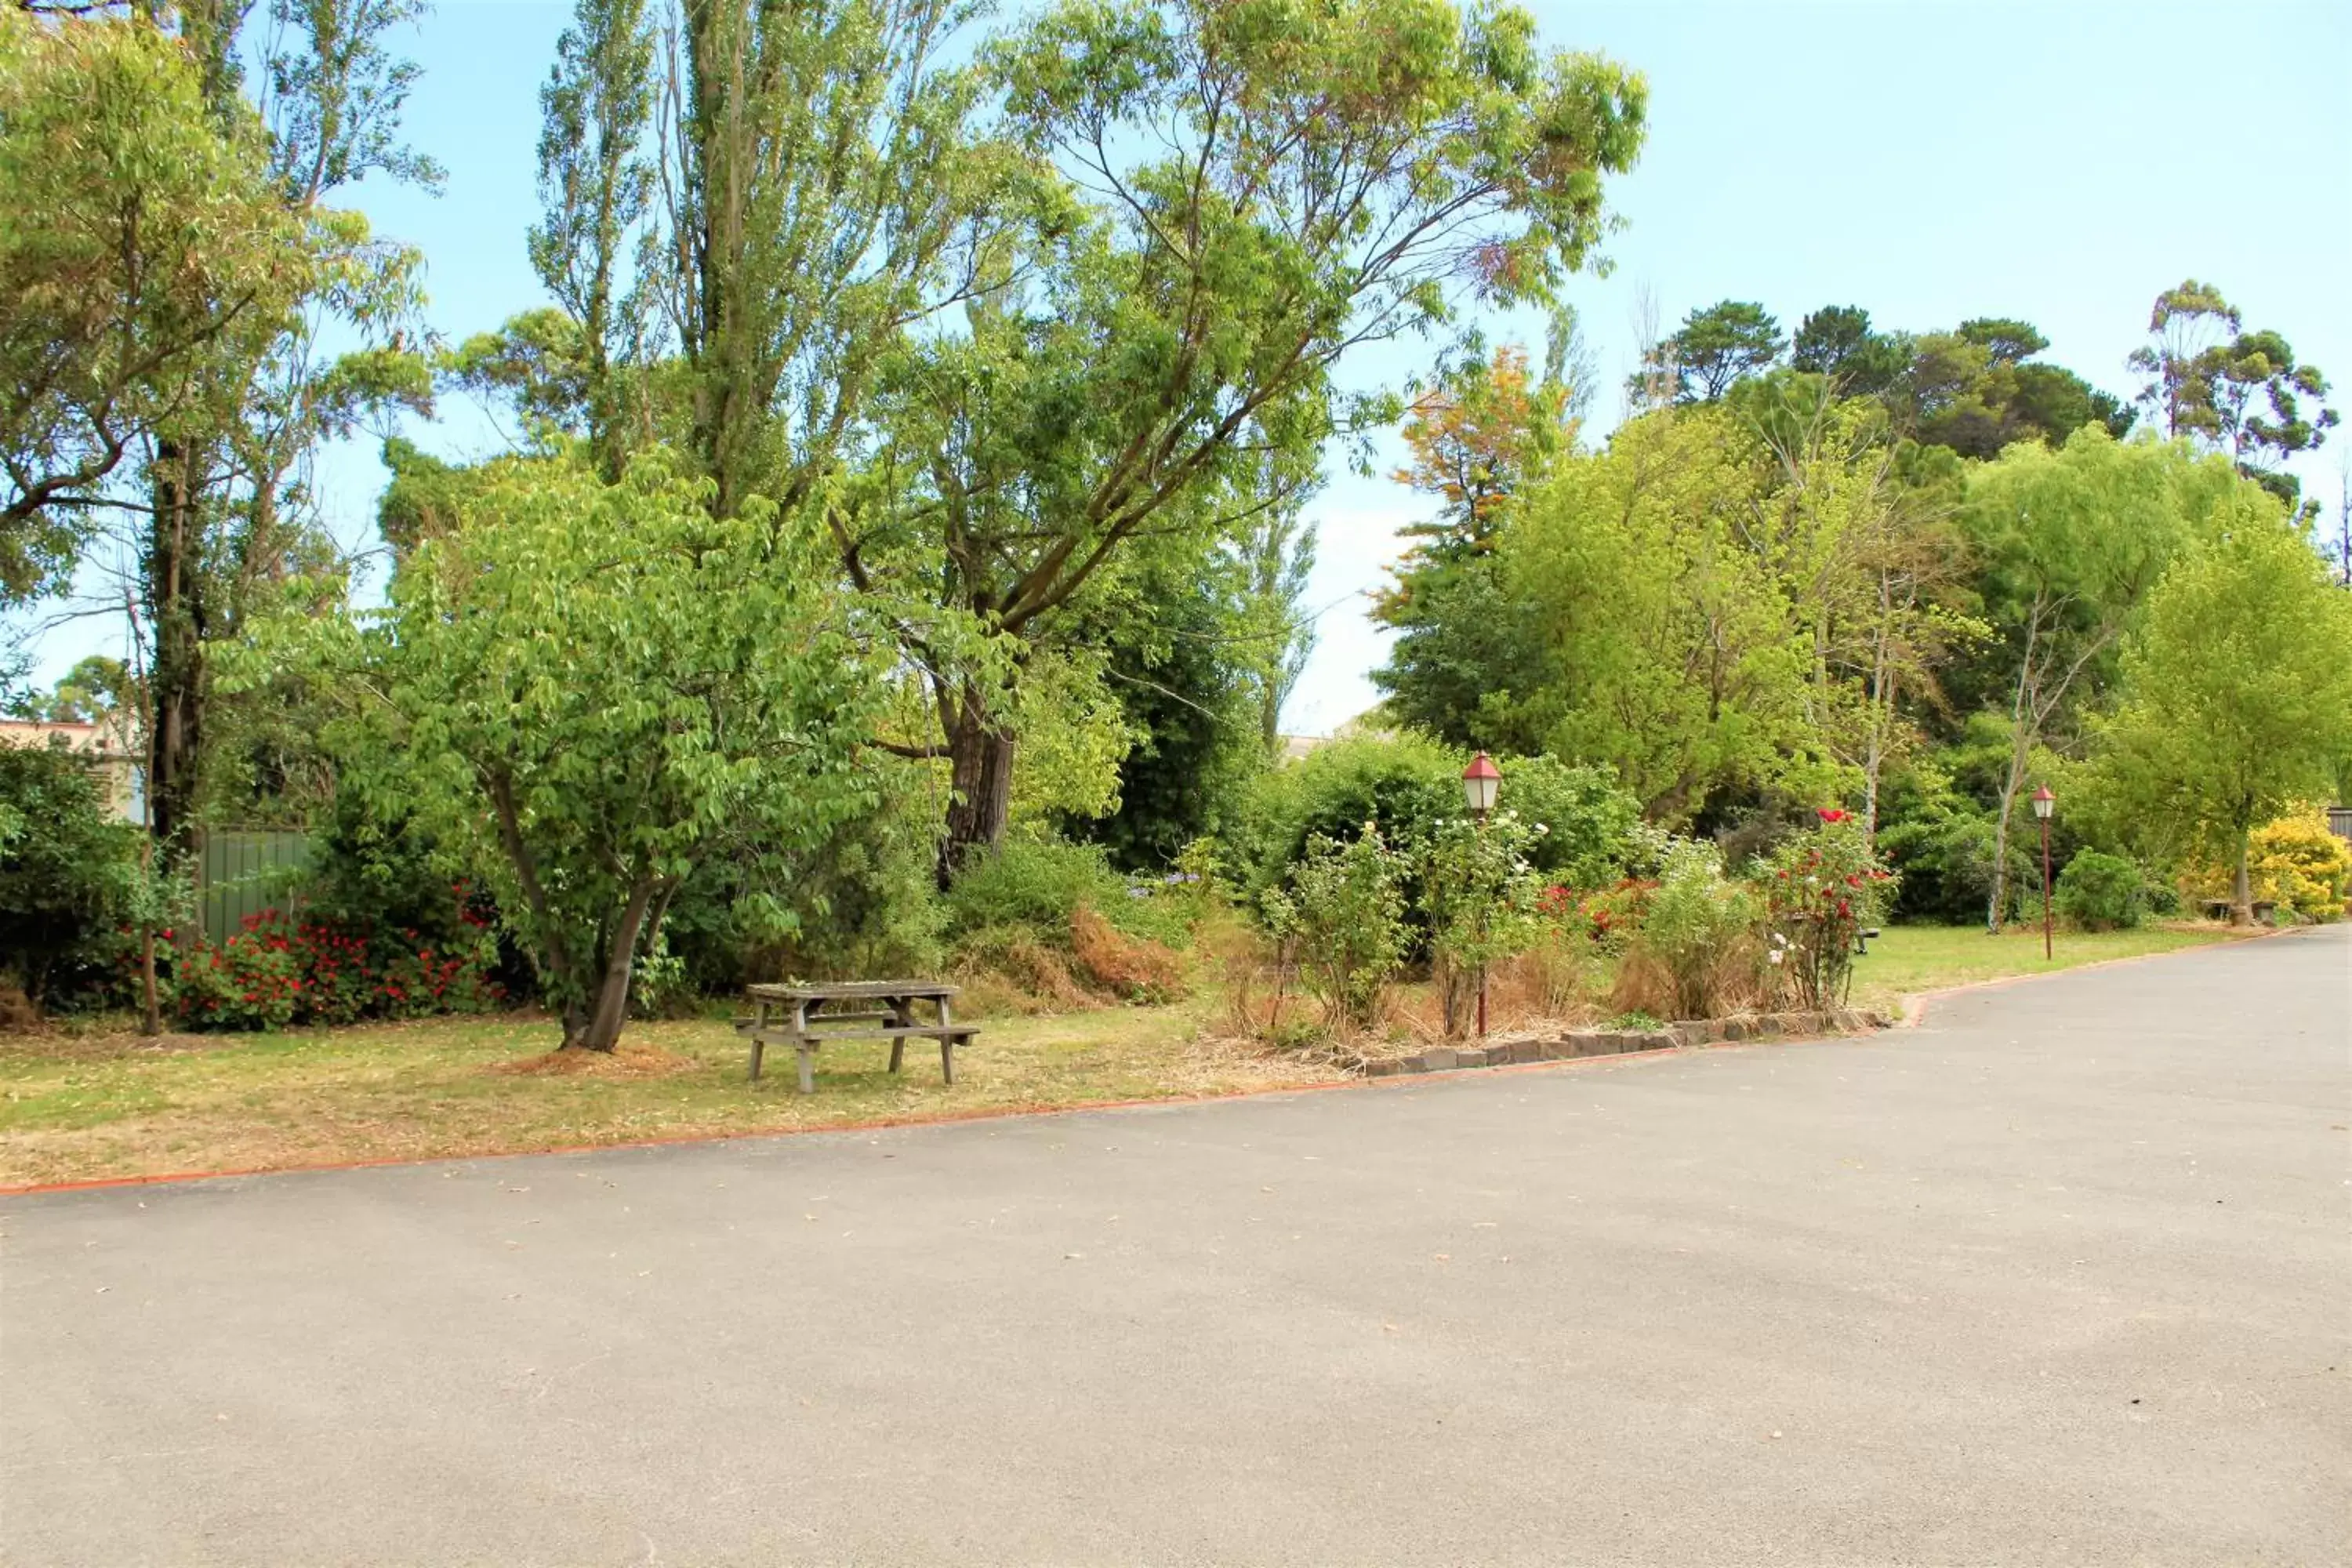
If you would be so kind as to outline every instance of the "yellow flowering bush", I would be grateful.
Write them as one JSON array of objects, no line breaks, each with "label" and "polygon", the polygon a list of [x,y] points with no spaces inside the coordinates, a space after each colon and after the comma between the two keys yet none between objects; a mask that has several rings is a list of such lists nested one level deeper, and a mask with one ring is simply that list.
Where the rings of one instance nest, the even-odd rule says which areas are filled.
[{"label": "yellow flowering bush", "polygon": [[[2315,809],[2284,816],[2257,828],[2250,837],[2248,869],[2252,897],[2307,920],[2328,922],[2352,915],[2352,846],[2328,830],[2322,812]],[[2229,898],[2233,875],[2225,860],[2219,858],[2196,866],[2183,879],[2183,891],[2193,900]]]}]

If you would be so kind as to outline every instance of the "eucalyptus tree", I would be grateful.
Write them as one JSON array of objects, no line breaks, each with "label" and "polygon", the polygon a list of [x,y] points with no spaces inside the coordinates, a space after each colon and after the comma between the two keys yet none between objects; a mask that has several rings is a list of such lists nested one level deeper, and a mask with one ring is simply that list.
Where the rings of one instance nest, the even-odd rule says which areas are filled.
[{"label": "eucalyptus tree", "polygon": [[0,210],[12,216],[0,228],[0,600],[59,589],[109,510],[110,486],[138,457],[142,436],[181,416],[202,384],[197,371],[256,322],[272,321],[306,289],[313,271],[296,219],[275,199],[267,144],[255,116],[235,110],[219,113],[206,96],[206,71],[184,43],[136,18],[100,16],[39,19],[14,7],[0,13]]},{"label": "eucalyptus tree", "polygon": [[725,516],[759,494],[792,510],[821,498],[865,416],[886,350],[956,302],[1019,184],[1004,147],[974,126],[983,79],[970,57],[971,8],[957,0],[828,0],[786,7],[740,0],[579,0],[544,89],[539,161],[542,218],[530,232],[530,258],[562,314],[527,313],[467,347],[455,368],[460,379],[532,399],[552,430],[583,438],[609,479],[634,451],[662,443],[687,453],[712,483],[713,513]]},{"label": "eucalyptus tree", "polygon": [[2191,279],[2158,295],[2150,313],[2148,342],[2131,354],[2128,363],[2146,377],[2140,402],[2163,419],[2167,432],[2228,453],[2242,469],[2294,507],[2300,507],[2300,483],[2280,466],[2295,454],[2318,447],[2339,416],[2325,401],[2329,386],[2319,368],[2298,360],[2286,339],[2274,330],[2245,330],[2242,313],[2215,286]]},{"label": "eucalyptus tree", "polygon": [[[931,684],[938,740],[953,781],[941,874],[1002,835],[1019,737],[1005,717],[1024,661],[1054,643],[1092,586],[1142,558],[1238,536],[1312,484],[1326,443],[1350,440],[1395,417],[1393,395],[1343,387],[1341,367],[1367,344],[1458,331],[1465,304],[1548,303],[1606,232],[1602,176],[1630,167],[1641,144],[1647,89],[1639,76],[1595,55],[1539,51],[1531,17],[1511,7],[1467,13],[1443,0],[1252,0],[1060,5],[994,43],[984,55],[1014,144],[1055,178],[1031,205],[1020,245],[991,255],[957,329],[915,337],[894,369],[881,442],[856,490],[833,513],[845,569],[860,586],[926,606],[909,641]],[[958,658],[946,638],[992,658]]]}]

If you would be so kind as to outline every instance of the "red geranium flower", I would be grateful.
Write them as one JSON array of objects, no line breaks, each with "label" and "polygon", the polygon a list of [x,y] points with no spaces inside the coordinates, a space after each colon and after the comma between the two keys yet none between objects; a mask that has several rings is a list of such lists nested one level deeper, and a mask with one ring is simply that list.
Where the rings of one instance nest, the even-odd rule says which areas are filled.
[{"label": "red geranium flower", "polygon": [[1846,810],[1836,808],[1819,808],[1816,814],[1823,823],[1834,824],[1848,820],[1850,815]]}]

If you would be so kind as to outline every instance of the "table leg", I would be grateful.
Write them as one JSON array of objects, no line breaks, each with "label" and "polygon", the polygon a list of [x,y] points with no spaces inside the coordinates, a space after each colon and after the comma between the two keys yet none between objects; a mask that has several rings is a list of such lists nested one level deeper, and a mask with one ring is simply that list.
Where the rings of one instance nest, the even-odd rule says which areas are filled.
[{"label": "table leg", "polygon": [[751,1037],[749,1070],[749,1081],[757,1082],[761,1076],[764,1043],[760,1035],[766,1027],[770,1005],[764,1001],[755,1001],[754,1026]]},{"label": "table leg", "polygon": [[[943,1083],[951,1087],[954,1083],[952,1057],[955,1040],[952,1033],[943,1033],[940,1039]],[[937,999],[940,1026],[944,1031],[951,1028],[951,1016],[950,1000],[944,994]]]},{"label": "table leg", "polygon": [[[894,1027],[914,1027],[911,1004],[905,998],[892,998],[886,1001],[885,1005]],[[892,1038],[888,1069],[894,1075],[901,1071],[904,1040],[902,1037]]]},{"label": "table leg", "polygon": [[811,1036],[809,1016],[820,1005],[803,999],[795,1008],[794,1018],[796,1048],[798,1055],[798,1086],[801,1094],[814,1093],[814,1060],[816,1047]]}]

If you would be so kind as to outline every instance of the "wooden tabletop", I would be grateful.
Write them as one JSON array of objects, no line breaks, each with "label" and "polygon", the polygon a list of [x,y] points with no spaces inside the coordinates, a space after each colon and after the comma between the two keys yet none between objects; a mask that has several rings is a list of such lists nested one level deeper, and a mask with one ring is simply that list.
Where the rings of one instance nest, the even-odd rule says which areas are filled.
[{"label": "wooden tabletop", "polygon": [[928,998],[952,997],[960,989],[954,984],[919,980],[886,980],[797,984],[757,984],[746,986],[745,994],[754,1000],[786,1001],[856,999]]}]

